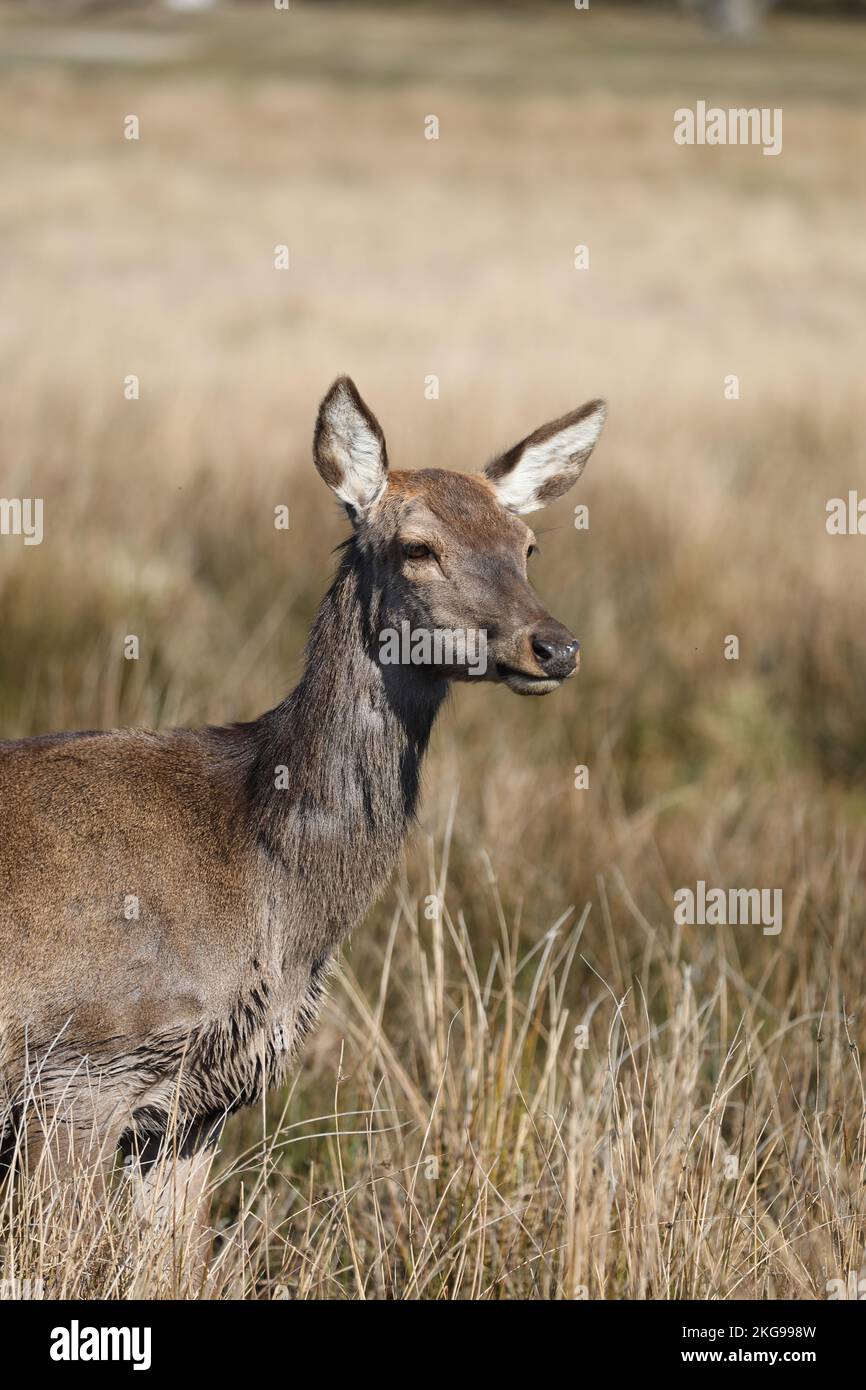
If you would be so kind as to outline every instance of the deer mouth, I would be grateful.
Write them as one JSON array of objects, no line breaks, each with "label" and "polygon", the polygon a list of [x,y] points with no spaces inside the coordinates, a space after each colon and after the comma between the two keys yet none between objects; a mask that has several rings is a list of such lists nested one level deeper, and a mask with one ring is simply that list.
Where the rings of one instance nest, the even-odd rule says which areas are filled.
[{"label": "deer mouth", "polygon": [[505,683],[510,690],[521,695],[544,695],[557,689],[568,676],[562,677],[554,677],[543,675],[536,676],[521,670],[506,666],[500,663],[497,667],[497,672],[501,681]]}]

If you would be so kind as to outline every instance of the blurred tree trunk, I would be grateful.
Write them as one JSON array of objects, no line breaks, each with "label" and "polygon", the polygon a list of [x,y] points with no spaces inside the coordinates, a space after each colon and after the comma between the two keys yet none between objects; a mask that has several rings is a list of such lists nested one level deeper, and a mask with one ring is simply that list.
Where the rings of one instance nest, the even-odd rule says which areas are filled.
[{"label": "blurred tree trunk", "polygon": [[722,33],[734,37],[748,37],[756,32],[760,26],[764,15],[769,8],[773,0],[703,0],[701,8],[711,24]]}]

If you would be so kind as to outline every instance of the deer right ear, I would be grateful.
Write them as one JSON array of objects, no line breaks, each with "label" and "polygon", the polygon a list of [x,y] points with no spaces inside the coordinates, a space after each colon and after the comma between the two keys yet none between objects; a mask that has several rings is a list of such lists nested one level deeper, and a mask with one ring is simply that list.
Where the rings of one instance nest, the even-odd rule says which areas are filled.
[{"label": "deer right ear", "polygon": [[384,436],[378,421],[363,401],[352,380],[344,376],[335,381],[321,403],[315,428],[313,448],[316,468],[323,479],[354,516],[362,516],[380,497],[386,486],[388,465]]},{"label": "deer right ear", "polygon": [[607,413],[606,402],[594,399],[570,414],[548,423],[486,465],[483,472],[496,489],[501,505],[514,512],[525,513],[539,509],[560,496],[578,479],[600,435]]}]

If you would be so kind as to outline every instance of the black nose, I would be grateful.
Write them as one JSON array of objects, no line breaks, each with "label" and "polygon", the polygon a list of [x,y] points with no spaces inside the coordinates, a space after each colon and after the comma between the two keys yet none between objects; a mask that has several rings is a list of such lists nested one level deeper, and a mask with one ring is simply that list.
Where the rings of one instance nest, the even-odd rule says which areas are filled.
[{"label": "black nose", "polygon": [[533,635],[531,641],[532,650],[538,664],[546,674],[552,678],[564,678],[574,670],[576,663],[576,655],[579,649],[579,642],[561,626],[556,625],[538,629]]}]

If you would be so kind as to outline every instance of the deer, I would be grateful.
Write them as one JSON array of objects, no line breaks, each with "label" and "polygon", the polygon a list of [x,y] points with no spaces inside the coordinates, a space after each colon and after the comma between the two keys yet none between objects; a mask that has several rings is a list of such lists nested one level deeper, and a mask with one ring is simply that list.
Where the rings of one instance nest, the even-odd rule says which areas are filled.
[{"label": "deer", "polygon": [[[417,813],[422,763],[437,714],[454,682],[497,682],[520,696],[544,696],[577,674],[580,643],[541,605],[526,569],[537,542],[523,516],[562,496],[579,478],[603,428],[607,405],[597,399],[543,426],[472,474],[437,468],[391,470],[382,429],[349,377],[340,377],[320,403],[313,439],[314,465],[352,522],[333,580],[311,627],[302,679],[280,704],[250,722],[193,729],[62,732],[0,743],[0,1155],[25,1167],[49,1156],[55,1178],[80,1173],[82,1163],[108,1174],[121,1156],[145,1184],[156,1181],[198,1204],[202,1229],[207,1229],[204,1175],[228,1116],[284,1082],[320,1012],[327,976],[338,951],[386,886]],[[413,630],[475,630],[486,634],[486,662],[470,667],[458,650],[437,662],[384,662],[380,634],[407,622]]]}]

